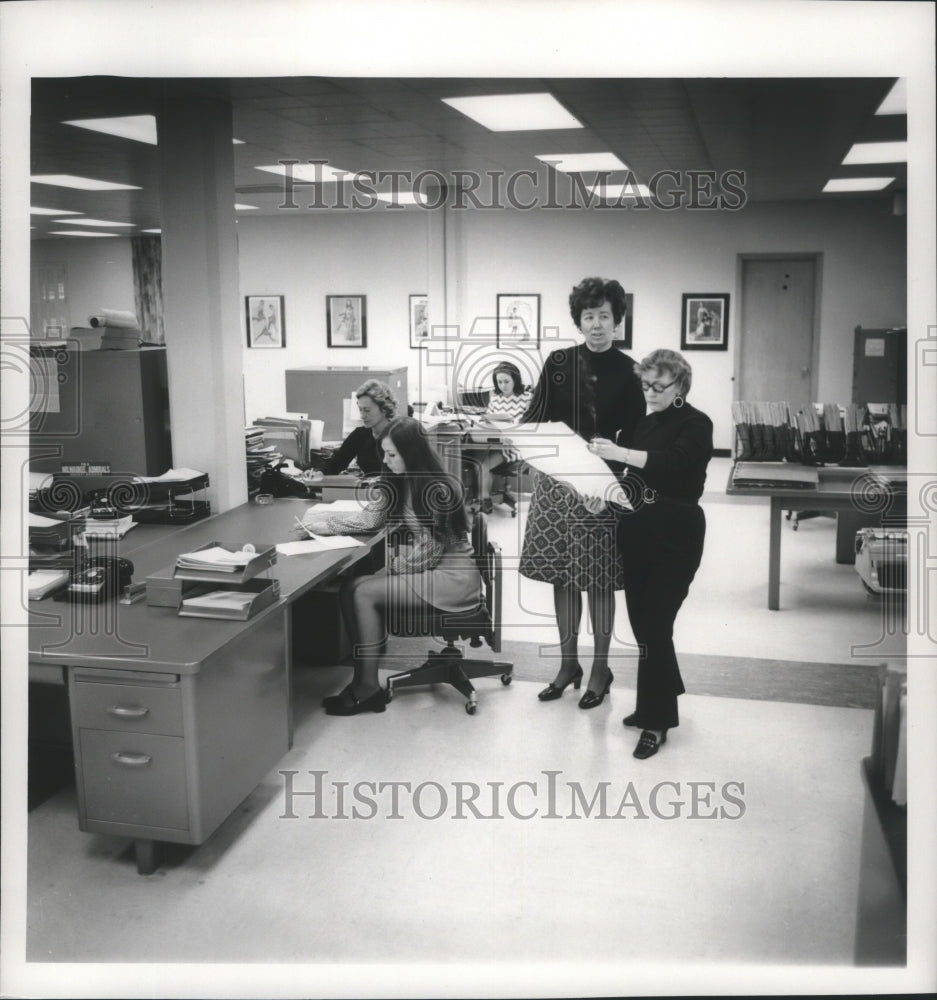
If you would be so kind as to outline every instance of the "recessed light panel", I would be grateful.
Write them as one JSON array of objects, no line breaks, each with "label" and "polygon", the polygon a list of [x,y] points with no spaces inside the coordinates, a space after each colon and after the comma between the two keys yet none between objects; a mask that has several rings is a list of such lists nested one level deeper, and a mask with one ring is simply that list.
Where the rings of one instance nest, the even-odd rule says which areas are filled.
[{"label": "recessed light panel", "polygon": [[599,197],[608,200],[619,200],[623,198],[650,198],[650,191],[647,185],[634,183],[635,184],[621,184],[591,185],[588,190]]},{"label": "recessed light panel", "polygon": [[570,129],[584,128],[583,124],[572,115],[549,93],[529,93],[525,94],[492,95],[442,99],[446,104],[492,131],[520,131]]},{"label": "recessed light panel", "polygon": [[876,115],[882,115],[907,114],[907,82],[905,78],[899,78],[883,101],[876,112]]},{"label": "recessed light panel", "polygon": [[64,124],[149,144],[157,145],[157,128],[155,116],[150,115],[133,116],[65,121]]},{"label": "recessed light panel", "polygon": [[411,192],[381,193],[376,195],[378,200],[396,205],[403,206],[420,204],[424,205],[428,203],[428,198],[424,194],[410,191]]},{"label": "recessed light panel", "polygon": [[76,230],[70,230],[68,231],[50,231],[49,235],[75,236],[80,237],[115,237],[117,234],[100,232]]},{"label": "recessed light panel", "polygon": [[81,215],[82,213],[74,211],[40,207],[34,206],[30,206],[30,214],[52,216]]},{"label": "recessed light panel", "polygon": [[854,144],[843,160],[843,165],[855,165],[907,162],[907,141],[892,141],[890,142],[870,142]]},{"label": "recessed light panel", "polygon": [[[325,183],[346,180],[350,181],[355,176],[353,172],[326,164],[297,163],[292,165],[291,170],[293,180],[307,183],[320,181]],[[254,169],[273,173],[282,176],[286,176],[286,167],[281,164],[258,166]]]},{"label": "recessed light panel", "polygon": [[236,211],[259,210],[257,206],[251,205],[249,204],[235,203],[234,207]]},{"label": "recessed light panel", "polygon": [[33,183],[83,190],[103,191],[118,190],[141,190],[140,186],[123,184],[64,174],[45,174],[43,175],[32,175],[30,179]]},{"label": "recessed light panel", "polygon": [[607,152],[598,153],[554,154],[537,155],[537,159],[548,164],[565,173],[577,173],[603,171],[626,170],[627,166],[614,154]]},{"label": "recessed light panel", "polygon": [[133,227],[133,223],[118,222],[82,217],[74,219],[63,218],[55,220],[56,222],[66,224],[107,228],[116,227]]},{"label": "recessed light panel", "polygon": [[894,181],[895,177],[870,177],[860,178],[855,178],[830,179],[823,188],[823,192],[829,193],[872,191],[882,190]]}]

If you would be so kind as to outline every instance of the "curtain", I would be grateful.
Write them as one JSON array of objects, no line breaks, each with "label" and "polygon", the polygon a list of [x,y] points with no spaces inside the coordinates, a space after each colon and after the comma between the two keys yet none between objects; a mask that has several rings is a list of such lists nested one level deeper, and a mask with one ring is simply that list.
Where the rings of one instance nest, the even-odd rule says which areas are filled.
[{"label": "curtain", "polygon": [[163,320],[163,304],[161,274],[161,242],[160,235],[131,236],[132,259],[136,313],[139,319],[144,341],[148,343],[163,345],[165,342]]}]

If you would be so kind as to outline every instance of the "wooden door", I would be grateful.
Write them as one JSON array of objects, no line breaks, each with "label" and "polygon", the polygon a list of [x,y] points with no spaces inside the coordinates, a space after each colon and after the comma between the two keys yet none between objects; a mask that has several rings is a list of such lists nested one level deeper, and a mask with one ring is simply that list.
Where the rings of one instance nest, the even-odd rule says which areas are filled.
[{"label": "wooden door", "polygon": [[788,401],[797,406],[814,401],[816,389],[815,356],[815,308],[817,277],[817,261],[814,257],[766,258],[742,258],[741,303],[739,345],[739,367],[736,398],[748,401]]}]

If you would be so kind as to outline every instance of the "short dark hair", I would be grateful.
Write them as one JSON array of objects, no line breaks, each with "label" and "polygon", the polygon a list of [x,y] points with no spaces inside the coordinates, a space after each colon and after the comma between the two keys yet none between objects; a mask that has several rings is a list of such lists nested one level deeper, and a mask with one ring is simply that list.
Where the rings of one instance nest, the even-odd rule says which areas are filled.
[{"label": "short dark hair", "polygon": [[492,374],[492,381],[496,395],[501,395],[503,391],[498,387],[497,376],[500,374],[507,374],[513,379],[513,393],[518,394],[523,392],[524,387],[520,370],[514,363],[503,361],[497,365]]},{"label": "short dark hair", "polygon": [[621,322],[627,310],[626,294],[621,284],[616,279],[605,279],[598,277],[587,277],[575,286],[569,296],[570,313],[577,328],[580,327],[581,314],[584,309],[597,307],[607,300],[610,304],[616,326]]},{"label": "short dark hair", "polygon": [[690,389],[692,382],[692,367],[680,353],[669,349],[659,349],[654,351],[642,360],[636,369],[639,376],[643,381],[646,374],[652,369],[672,378],[677,384],[678,393],[685,397]]}]

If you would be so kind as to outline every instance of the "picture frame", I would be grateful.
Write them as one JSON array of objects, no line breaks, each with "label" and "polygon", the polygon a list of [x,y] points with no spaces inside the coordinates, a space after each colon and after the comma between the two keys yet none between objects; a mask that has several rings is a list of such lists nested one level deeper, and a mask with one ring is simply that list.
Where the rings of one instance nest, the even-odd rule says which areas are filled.
[{"label": "picture frame", "polygon": [[729,294],[715,293],[684,293],[682,300],[681,350],[710,350],[725,351],[728,347]]},{"label": "picture frame", "polygon": [[245,297],[247,344],[251,349],[277,349],[284,348],[286,343],[285,326],[285,297],[281,295],[252,295]]},{"label": "picture frame", "polygon": [[429,337],[428,308],[428,295],[422,294],[409,294],[409,316],[410,348],[418,349]]},{"label": "picture frame", "polygon": [[537,349],[540,341],[540,293],[498,293],[496,297],[497,347],[519,347]]},{"label": "picture frame", "polygon": [[367,329],[366,296],[358,294],[326,295],[327,331],[327,342],[329,348],[363,348],[367,346]]},{"label": "picture frame", "polygon": [[631,350],[633,346],[633,293],[626,293],[625,297],[626,301],[626,313],[621,323],[614,330],[612,342],[612,346],[620,350]]}]

